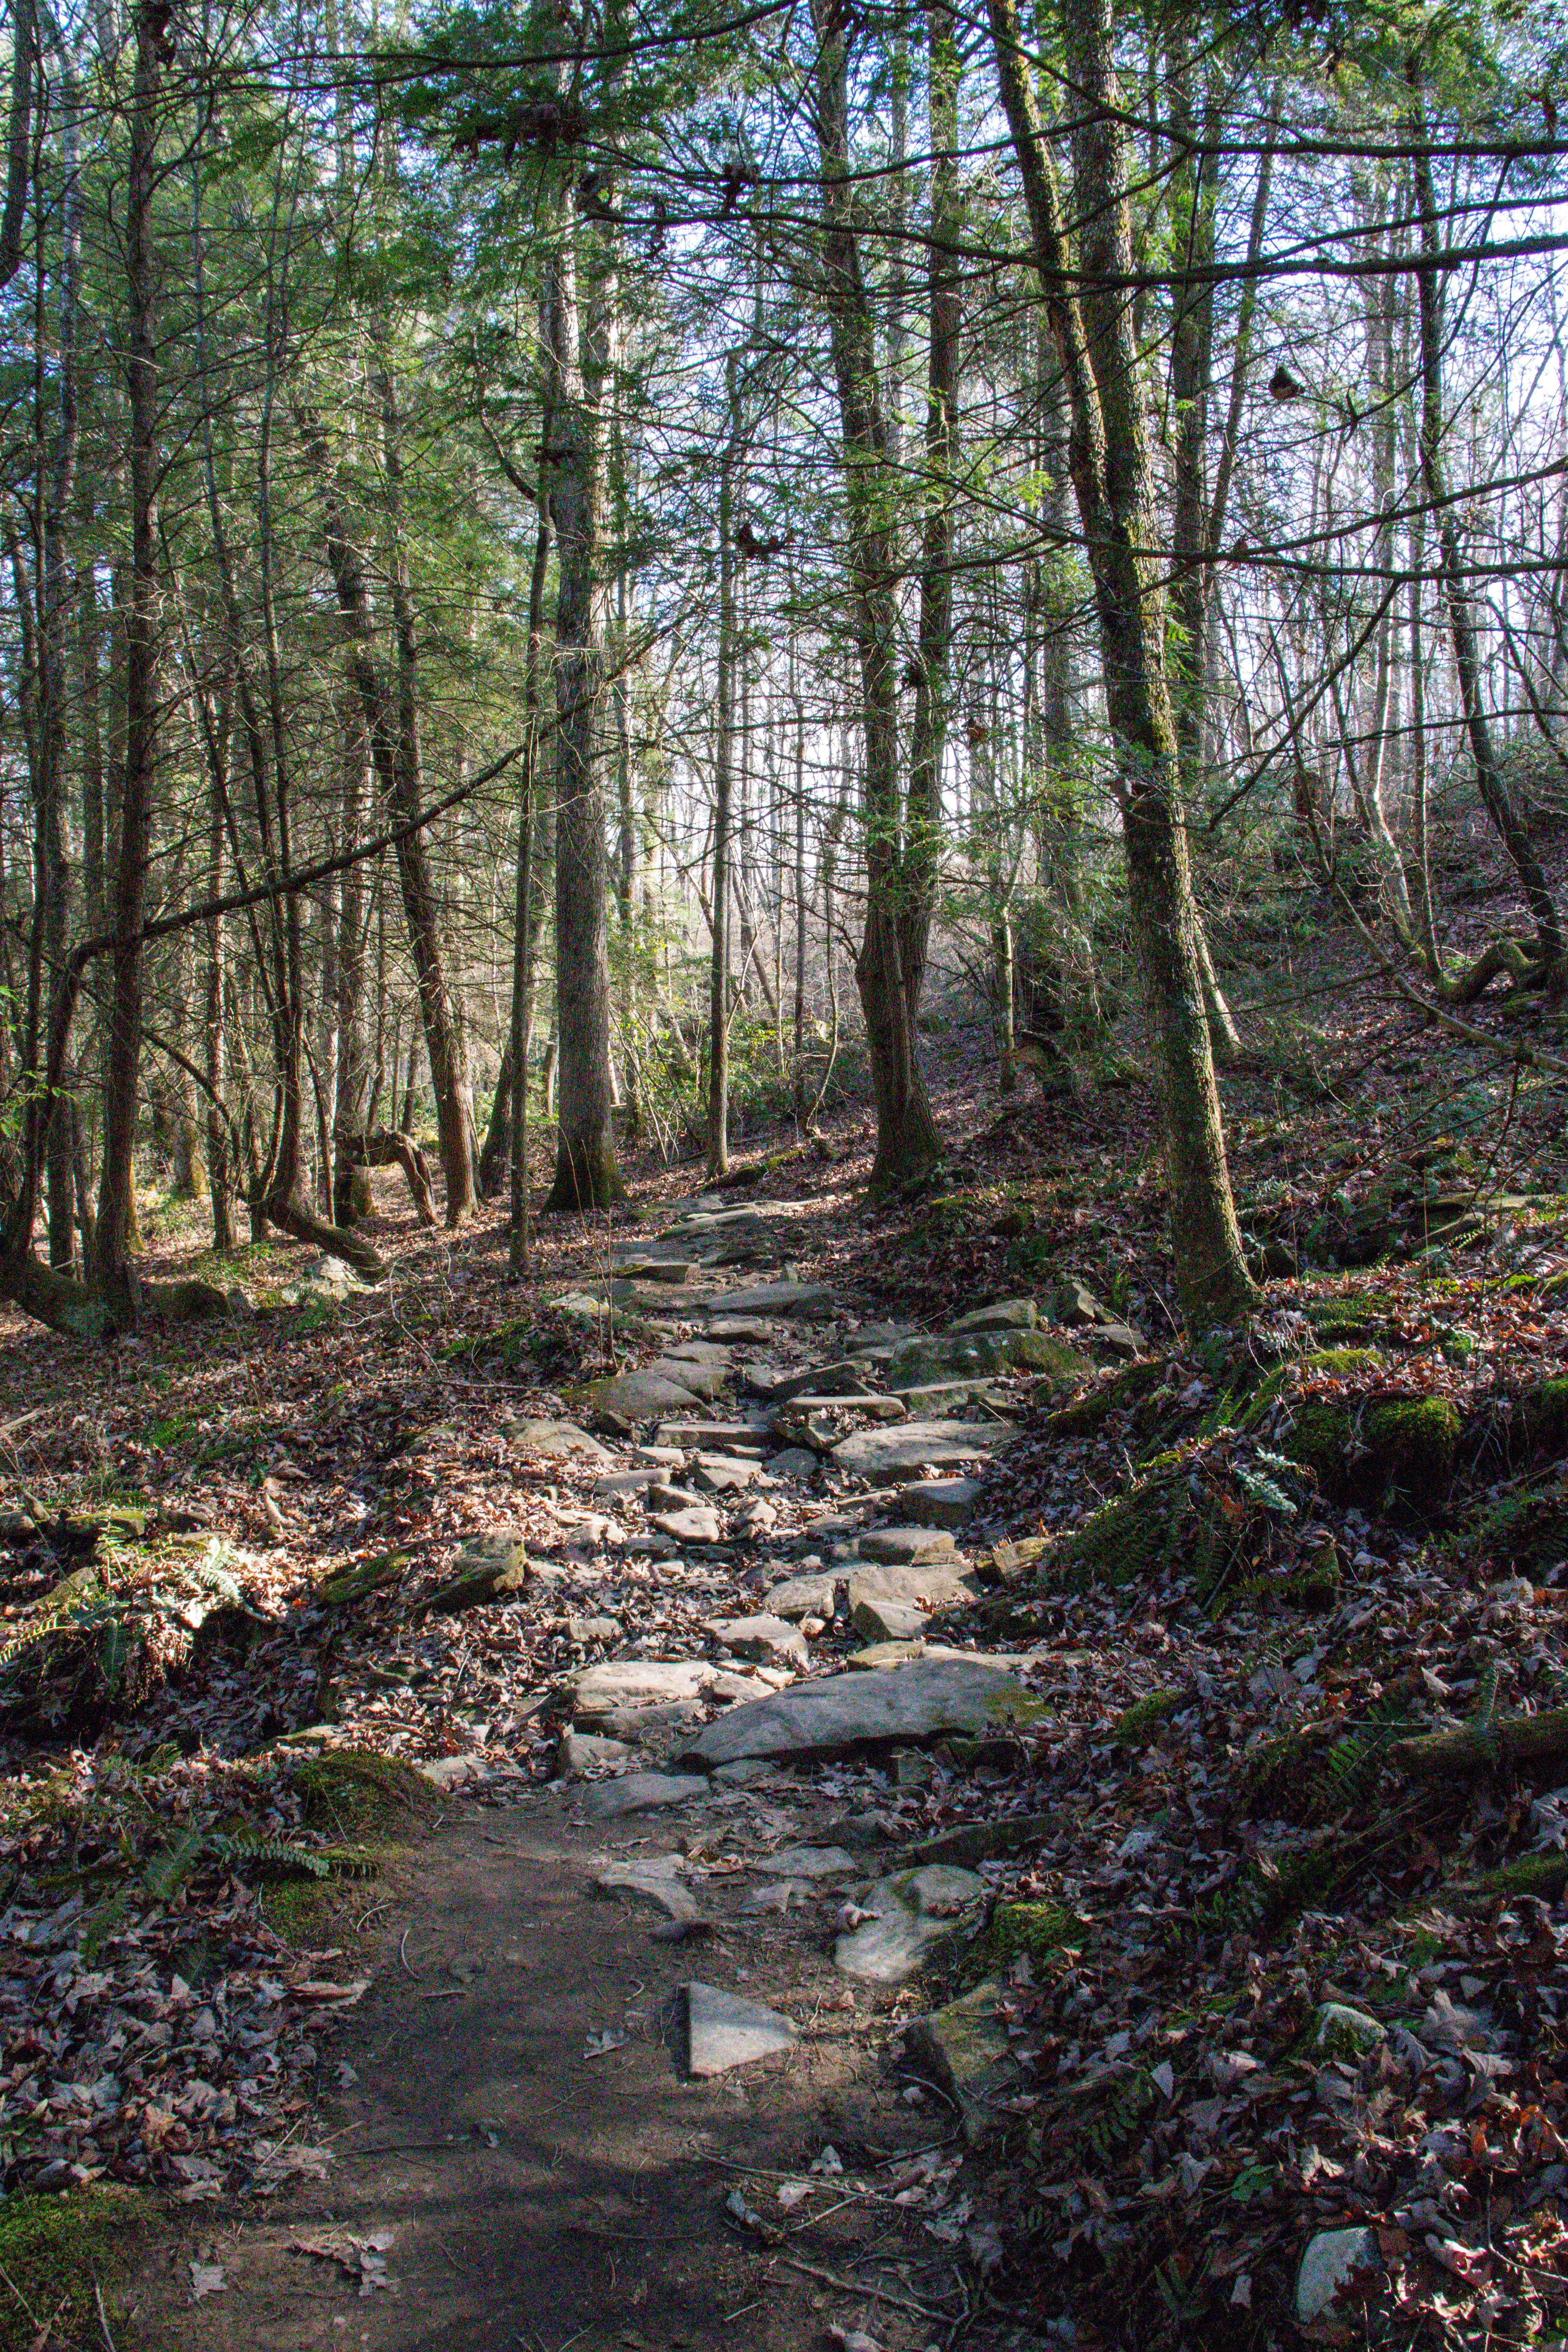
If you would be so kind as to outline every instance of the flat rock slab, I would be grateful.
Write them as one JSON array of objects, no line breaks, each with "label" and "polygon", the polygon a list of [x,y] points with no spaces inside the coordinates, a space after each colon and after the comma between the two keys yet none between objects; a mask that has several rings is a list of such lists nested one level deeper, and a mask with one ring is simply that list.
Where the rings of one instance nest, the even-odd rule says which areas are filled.
[{"label": "flat rock slab", "polygon": [[731,1705],[754,1697],[758,1686],[753,1679],[702,1661],[656,1661],[626,1659],[605,1662],[585,1668],[575,1676],[573,1686],[574,1712],[577,1723],[591,1729],[601,1718],[658,1708],[686,1709],[700,1704]]},{"label": "flat rock slab", "polygon": [[701,1401],[690,1387],[671,1373],[651,1367],[645,1370],[624,1372],[593,1385],[589,1391],[592,1416],[597,1423],[617,1432],[628,1431],[640,1423],[676,1413],[691,1414],[700,1412]]},{"label": "flat rock slab", "polygon": [[558,1769],[563,1778],[578,1779],[594,1770],[617,1769],[628,1764],[636,1752],[630,1745],[614,1738],[581,1732],[570,1728],[562,1735],[558,1756]]},{"label": "flat rock slab", "polygon": [[710,1314],[707,1328],[710,1338],[717,1341],[744,1345],[766,1345],[775,1337],[776,1326],[772,1321],[746,1317]]},{"label": "flat rock slab", "polygon": [[795,1880],[858,1879],[864,1876],[863,1868],[844,1847],[837,1845],[816,1846],[798,1845],[784,1848],[756,1861],[752,1866],[762,1874]]},{"label": "flat rock slab", "polygon": [[928,1465],[953,1464],[982,1458],[1010,1444],[1018,1434],[1016,1423],[995,1421],[919,1421],[860,1430],[837,1444],[832,1454],[838,1467],[871,1481],[896,1474],[901,1469],[919,1471]]},{"label": "flat rock slab", "polygon": [[808,1654],[805,1640],[795,1626],[771,1613],[760,1613],[736,1619],[705,1621],[702,1629],[735,1655],[766,1661],[805,1661]]},{"label": "flat rock slab", "polygon": [[1012,1677],[981,1664],[922,1659],[884,1674],[849,1673],[797,1684],[767,1698],[737,1706],[685,1744],[682,1758],[710,1768],[749,1757],[788,1759],[835,1756],[865,1746],[931,1739],[952,1734],[987,1735],[1003,1732],[1018,1720],[1037,1720],[1043,1704]]},{"label": "flat rock slab", "polygon": [[894,1562],[848,1563],[847,1595],[851,1616],[860,1605],[878,1605],[886,1602],[928,1610],[970,1607],[977,1598],[976,1587],[963,1574],[961,1564],[952,1557],[920,1564]]},{"label": "flat rock slab", "polygon": [[661,1421],[658,1432],[658,1446],[681,1454],[693,1450],[720,1451],[759,1458],[770,1444],[765,1432],[747,1423],[711,1421],[690,1418],[671,1418]]},{"label": "flat rock slab", "polygon": [[711,1782],[704,1775],[681,1775],[653,1772],[634,1772],[594,1784],[585,1796],[585,1809],[590,1817],[600,1820],[615,1819],[626,1814],[679,1805],[710,1797]]},{"label": "flat rock slab", "polygon": [[716,1317],[770,1318],[797,1320],[826,1320],[837,1311],[834,1294],[828,1286],[791,1281],[781,1282],[721,1294],[710,1300],[710,1314]]},{"label": "flat rock slab", "polygon": [[917,1972],[932,1949],[953,1935],[953,1920],[965,1906],[984,1894],[984,1883],[975,1873],[935,1863],[873,1885],[860,1906],[872,1915],[837,1940],[834,1957],[840,1970],[863,1981],[888,1984],[904,1983]]},{"label": "flat rock slab", "polygon": [[962,1334],[978,1331],[1035,1327],[1039,1320],[1037,1302],[1031,1297],[1016,1297],[996,1302],[971,1312],[956,1319],[950,1328],[953,1333]]},{"label": "flat rock slab", "polygon": [[957,1550],[949,1533],[937,1528],[910,1524],[868,1529],[858,1538],[858,1548],[860,1559],[876,1563],[916,1566],[937,1562],[951,1564],[960,1570],[969,1564]]},{"label": "flat rock slab", "polygon": [[699,1459],[693,1476],[693,1485],[703,1492],[714,1495],[732,1493],[752,1484],[763,1474],[761,1462],[745,1457],[703,1454]]},{"label": "flat rock slab", "polygon": [[866,1643],[875,1644],[922,1643],[931,1612],[921,1604],[882,1598],[871,1599],[861,1597],[852,1603],[849,1613],[852,1629]]},{"label": "flat rock slab", "polygon": [[830,1620],[835,1612],[838,1579],[830,1572],[801,1574],[785,1580],[771,1588],[765,1596],[765,1610],[776,1617],[795,1621],[809,1616]]},{"label": "flat rock slab", "polygon": [[974,1652],[929,1642],[923,1638],[905,1637],[879,1641],[849,1654],[844,1663],[848,1670],[884,1671],[922,1658],[936,1662],[984,1667],[1001,1674],[1014,1673],[1026,1661],[1015,1654]]},{"label": "flat rock slab", "polygon": [[511,1442],[535,1454],[551,1458],[580,1455],[601,1464],[609,1464],[616,1458],[600,1442],[572,1421],[526,1418],[510,1421],[503,1424],[503,1432]]},{"label": "flat rock slab", "polygon": [[701,1916],[694,1896],[678,1875],[676,1857],[614,1864],[595,1875],[592,1892],[602,1899],[642,1905],[672,1921],[690,1925]]},{"label": "flat rock slab", "polygon": [[986,1980],[962,1998],[916,2022],[906,2036],[911,2053],[958,2107],[967,2144],[977,2147],[1001,2121],[995,2104],[1019,2086],[1020,2074],[997,2012],[1002,1990],[995,1980]]},{"label": "flat rock slab", "polygon": [[780,2013],[723,1990],[693,1981],[678,1988],[666,2013],[666,2032],[679,2070],[694,2079],[707,2079],[793,2047],[797,2038],[795,2024]]},{"label": "flat rock slab", "polygon": [[979,1480],[963,1477],[910,1483],[900,1491],[899,1505],[908,1521],[934,1528],[951,1530],[965,1526],[977,1503],[982,1490]]},{"label": "flat rock slab", "polygon": [[722,1540],[721,1524],[716,1512],[705,1507],[695,1507],[649,1514],[649,1525],[679,1544],[717,1544]]}]

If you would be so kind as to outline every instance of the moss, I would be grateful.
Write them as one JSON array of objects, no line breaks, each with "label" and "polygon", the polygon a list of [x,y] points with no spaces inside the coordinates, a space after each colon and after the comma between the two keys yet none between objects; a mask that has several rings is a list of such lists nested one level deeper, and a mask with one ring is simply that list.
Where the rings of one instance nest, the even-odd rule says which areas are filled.
[{"label": "moss", "polygon": [[1367,1412],[1361,1433],[1363,1444],[1379,1475],[1420,1505],[1438,1502],[1450,1485],[1462,1423],[1458,1407],[1447,1397],[1430,1396],[1410,1400],[1397,1400],[1375,1406]]},{"label": "moss", "polygon": [[346,1605],[399,1579],[408,1566],[408,1555],[398,1552],[366,1559],[325,1578],[315,1589],[315,1599],[331,1605]]},{"label": "moss", "polygon": [[295,1948],[318,1948],[334,1939],[346,1905],[352,1899],[362,1911],[365,1904],[362,1889],[348,1890],[340,1883],[304,1879],[277,1881],[263,1886],[259,1896],[263,1916],[287,1944]]},{"label": "moss", "polygon": [[1123,1366],[1110,1378],[1084,1390],[1047,1415],[1044,1427],[1047,1437],[1058,1439],[1093,1435],[1100,1429],[1110,1415],[1150,1398],[1163,1384],[1167,1368],[1163,1360],[1142,1360]]},{"label": "moss", "polygon": [[1020,1957],[1026,1957],[1036,1969],[1043,1969],[1068,1948],[1080,1948],[1086,1937],[1083,1923],[1069,1910],[1047,1902],[1005,1903],[998,1905],[987,1932],[977,1946],[973,1957],[983,1974],[1000,1974]]},{"label": "moss", "polygon": [[404,1759],[351,1748],[332,1748],[322,1750],[300,1765],[292,1778],[302,1801],[304,1821],[311,1828],[330,1830],[345,1838],[360,1835],[389,1836],[411,1823],[428,1822],[440,1801],[430,1783]]},{"label": "moss", "polygon": [[1542,1382],[1525,1395],[1521,1402],[1521,1417],[1530,1445],[1536,1448],[1545,1447],[1560,1453],[1568,1443],[1568,1379],[1558,1378]]},{"label": "moss", "polygon": [[1145,1744],[1160,1725],[1180,1710],[1184,1702],[1184,1694],[1176,1690],[1162,1690],[1132,1704],[1115,1717],[1110,1727],[1110,1736],[1118,1746],[1130,1748]]},{"label": "moss", "polygon": [[1351,1292],[1330,1298],[1306,1301],[1301,1309],[1323,1349],[1362,1348],[1380,1338],[1387,1328],[1389,1318],[1388,1303],[1379,1297]]},{"label": "moss", "polygon": [[1469,1904],[1525,1895],[1553,1903],[1568,1892],[1568,1853],[1531,1854],[1481,1874],[1466,1885],[1451,1890],[1456,1898]]},{"label": "moss", "polygon": [[142,2218],[142,2201],[130,2192],[97,2189],[56,2197],[16,2193],[0,2203],[0,2352],[35,2352],[38,2345],[65,2346],[101,2343],[94,2285],[103,2292],[105,2306],[118,2323],[114,2340],[123,2343],[121,2315],[116,2310],[117,2288],[130,2270],[134,2229]]}]

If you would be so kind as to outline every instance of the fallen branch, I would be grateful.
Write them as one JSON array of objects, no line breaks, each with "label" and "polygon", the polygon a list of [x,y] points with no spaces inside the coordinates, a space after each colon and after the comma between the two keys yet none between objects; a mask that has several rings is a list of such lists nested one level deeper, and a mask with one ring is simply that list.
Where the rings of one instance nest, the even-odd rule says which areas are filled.
[{"label": "fallen branch", "polygon": [[1568,1757],[1568,1708],[1557,1708],[1531,1716],[1508,1716],[1488,1726],[1467,1724],[1447,1731],[1394,1741],[1387,1753],[1412,1778],[1429,1779],[1478,1774],[1501,1767],[1522,1766]]}]

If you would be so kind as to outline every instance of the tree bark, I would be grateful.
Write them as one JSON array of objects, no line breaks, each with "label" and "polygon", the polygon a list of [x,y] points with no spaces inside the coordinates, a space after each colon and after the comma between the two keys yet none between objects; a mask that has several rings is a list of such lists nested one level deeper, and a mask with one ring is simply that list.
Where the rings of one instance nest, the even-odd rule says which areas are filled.
[{"label": "tree bark", "polygon": [[852,619],[860,683],[867,894],[865,929],[855,971],[867,1028],[879,1136],[870,1188],[875,1194],[920,1181],[940,1160],[942,1147],[920,1059],[915,1021],[918,1003],[905,963],[904,946],[919,918],[905,891],[920,888],[919,866],[911,876],[904,861],[904,812],[899,775],[898,720],[896,485],[889,464],[888,431],[876,370],[875,324],[863,272],[855,221],[848,116],[848,64],[844,17],[830,0],[813,0],[817,44],[816,128],[819,148],[823,271],[841,430]]},{"label": "tree bark", "polygon": [[585,235],[590,259],[586,316],[578,321],[575,199],[563,193],[551,305],[552,441],[549,500],[558,550],[556,625],[556,971],[559,1090],[556,1172],[547,1208],[565,1212],[604,1207],[625,1194],[615,1151],[609,1044],[610,998],[606,926],[607,865],[603,766],[597,739],[604,688],[603,408],[608,331],[617,292],[609,252]]},{"label": "tree bark", "polygon": [[128,1267],[134,1217],[133,1154],[141,1065],[143,951],[141,936],[159,742],[161,673],[157,495],[159,480],[159,352],[153,213],[156,189],[161,68],[167,19],[157,0],[139,0],[135,14],[135,49],[123,248],[126,282],[132,556],[124,649],[125,753],[110,909],[114,932],[104,1091],[103,1157],[96,1235],[96,1283],[132,1314]]},{"label": "tree bark", "polygon": [[1199,1331],[1238,1318],[1254,1302],[1231,1194],[1197,952],[1187,838],[1180,798],[1179,755],[1164,662],[1164,613],[1139,353],[1130,295],[1107,280],[1125,281],[1133,274],[1121,109],[1107,0],[1069,0],[1064,13],[1068,81],[1073,89],[1075,180],[1094,200],[1071,256],[1015,0],[988,0],[1003,100],[1022,177],[1038,274],[1066,380],[1071,427],[1070,467],[1093,576],[1108,718],[1115,749],[1133,939],[1153,1028],[1178,1286],[1189,1323]]}]

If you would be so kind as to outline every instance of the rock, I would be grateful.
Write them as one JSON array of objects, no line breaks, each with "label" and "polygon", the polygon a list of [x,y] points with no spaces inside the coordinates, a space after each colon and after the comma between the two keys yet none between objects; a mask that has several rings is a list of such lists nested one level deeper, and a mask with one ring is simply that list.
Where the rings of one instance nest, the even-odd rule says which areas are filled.
[{"label": "rock", "polygon": [[568,1728],[561,1738],[557,1760],[559,1773],[566,1779],[578,1779],[594,1770],[624,1766],[636,1753],[630,1745],[617,1739],[592,1735]]},{"label": "rock", "polygon": [[972,2147],[980,2146],[1001,2121],[994,2104],[1017,2088],[1021,2075],[996,2013],[1002,1990],[995,1980],[986,1980],[958,2000],[916,2022],[906,2036],[911,2055],[925,2067],[958,2109],[965,2139]]},{"label": "rock", "polygon": [[644,1370],[626,1371],[593,1384],[588,1391],[595,1423],[625,1433],[642,1423],[672,1413],[689,1413],[698,1410],[700,1402],[685,1381],[678,1381],[671,1374],[652,1366]]},{"label": "rock", "polygon": [[936,1662],[984,1667],[999,1673],[1014,1673],[1025,1661],[1015,1654],[977,1652],[930,1642],[924,1638],[906,1637],[878,1642],[850,1654],[844,1661],[846,1668],[859,1671],[881,1671],[921,1657]]},{"label": "rock", "polygon": [[835,1297],[827,1286],[793,1281],[783,1281],[749,1289],[721,1294],[710,1301],[710,1314],[716,1317],[775,1318],[795,1320],[825,1320],[835,1313]]},{"label": "rock", "polygon": [[764,1598],[765,1609],[776,1617],[796,1621],[810,1615],[830,1621],[835,1613],[838,1579],[829,1572],[795,1575],[770,1588]]},{"label": "rock", "polygon": [[847,1673],[799,1683],[771,1696],[737,1706],[683,1744],[682,1758],[710,1768],[746,1757],[807,1758],[840,1755],[862,1747],[931,1739],[955,1733],[999,1734],[1018,1721],[1037,1721],[1045,1705],[1013,1677],[982,1664],[923,1658],[884,1674]]},{"label": "rock", "polygon": [[1319,2007],[1310,2030],[1310,2045],[1314,2054],[1326,2059],[1356,2062],[1387,2040],[1387,2030],[1376,2018],[1350,2005],[1331,2000]]},{"label": "rock", "polygon": [[850,1622],[854,1632],[867,1643],[876,1646],[889,1644],[918,1644],[923,1653],[923,1634],[929,1621],[929,1612],[919,1604],[885,1598],[869,1599],[863,1597],[850,1605]]},{"label": "rock", "polygon": [[889,1349],[910,1339],[920,1336],[918,1325],[907,1322],[880,1321],[863,1324],[846,1339],[847,1352],[858,1355]]},{"label": "rock", "polygon": [[574,1720],[589,1729],[611,1716],[668,1707],[678,1711],[667,1719],[677,1721],[680,1712],[702,1704],[730,1704],[755,1697],[755,1680],[700,1660],[667,1662],[625,1659],[597,1664],[582,1669],[573,1679]]},{"label": "rock", "polygon": [[907,1521],[949,1530],[963,1526],[971,1516],[982,1490],[980,1481],[968,1478],[921,1481],[903,1487],[898,1501]]},{"label": "rock", "polygon": [[896,1474],[900,1468],[919,1471],[931,1465],[954,1464],[981,1458],[1009,1444],[1018,1435],[1015,1423],[994,1421],[969,1423],[944,1420],[933,1422],[911,1421],[897,1426],[864,1428],[840,1442],[833,1448],[833,1458],[839,1467],[873,1482]]},{"label": "rock", "polygon": [[490,1779],[489,1769],[481,1758],[468,1754],[439,1758],[420,1763],[416,1768],[426,1781],[438,1789],[450,1793],[466,1787],[477,1787]]},{"label": "rock", "polygon": [[659,1478],[650,1483],[647,1490],[647,1501],[657,1510],[669,1512],[689,1509],[704,1509],[709,1507],[701,1496],[694,1491]]},{"label": "rock", "polygon": [[1316,2232],[1304,2250],[1297,2279],[1293,2311],[1298,2326],[1310,2327],[1326,2317],[1338,2296],[1357,2272],[1369,2269],[1381,2271],[1383,2265],[1373,2231],[1363,2226]]},{"label": "rock", "polygon": [[694,1486],[706,1494],[721,1495],[736,1492],[753,1483],[763,1474],[760,1462],[744,1457],[704,1454],[700,1456],[692,1478]]},{"label": "rock", "polygon": [[707,1328],[710,1335],[715,1340],[743,1345],[766,1345],[773,1339],[776,1327],[772,1322],[735,1316],[710,1316]]},{"label": "rock", "polygon": [[651,1374],[675,1381],[694,1396],[710,1402],[721,1393],[729,1378],[729,1350],[722,1349],[705,1350],[701,1358],[682,1349],[667,1350],[648,1370]]},{"label": "rock", "polygon": [[892,1563],[851,1564],[847,1598],[852,1621],[860,1607],[886,1604],[917,1608],[923,1612],[971,1606],[977,1598],[976,1587],[959,1571],[965,1563],[955,1554],[948,1559],[920,1565]]},{"label": "rock", "polygon": [[591,1490],[595,1501],[613,1504],[645,1490],[652,1484],[657,1474],[650,1467],[642,1467],[617,1471],[596,1479]]},{"label": "rock", "polygon": [[808,1654],[805,1638],[795,1627],[776,1615],[763,1613],[732,1620],[706,1620],[702,1629],[736,1655],[767,1661],[805,1661]]},{"label": "rock", "polygon": [[426,1606],[434,1612],[452,1613],[507,1597],[521,1591],[531,1579],[525,1543],[520,1536],[490,1531],[468,1539],[458,1549],[451,1578],[430,1599]]},{"label": "rock", "polygon": [[678,1775],[636,1770],[616,1779],[594,1784],[586,1793],[585,1809],[592,1819],[613,1819],[627,1813],[678,1805],[710,1796],[711,1785],[705,1775]]},{"label": "rock", "polygon": [[717,1513],[708,1507],[698,1506],[665,1512],[654,1512],[649,1515],[649,1525],[679,1544],[717,1544],[722,1540],[721,1526]]},{"label": "rock", "polygon": [[765,1497],[754,1495],[743,1504],[736,1516],[735,1526],[752,1536],[765,1534],[775,1526],[778,1516],[776,1507]]},{"label": "rock", "polygon": [[974,1873],[941,1864],[931,1864],[873,1885],[859,1906],[874,1915],[837,1939],[834,1957],[840,1970],[867,1982],[900,1984],[914,1975],[933,1948],[952,1935],[954,1914],[984,1893],[984,1882]]},{"label": "rock", "polygon": [[1091,1374],[1094,1366],[1064,1340],[1038,1329],[1014,1327],[998,1329],[931,1335],[902,1345],[888,1360],[884,1373],[885,1386],[900,1392],[955,1380],[979,1381],[1010,1370],[1025,1370],[1052,1375],[1058,1387],[1074,1388]]},{"label": "rock", "polygon": [[568,1615],[566,1624],[568,1642],[580,1646],[595,1642],[614,1642],[622,1639],[623,1628],[620,1621],[615,1617],[600,1615],[581,1616]]},{"label": "rock", "polygon": [[845,1878],[857,1881],[864,1874],[847,1849],[837,1844],[819,1846],[800,1845],[786,1847],[756,1861],[752,1866],[761,1874],[792,1879],[813,1880]]},{"label": "rock", "polygon": [[1038,1310],[1034,1298],[1018,1297],[1000,1301],[971,1312],[956,1319],[949,1328],[955,1334],[1019,1328],[1033,1328],[1038,1322]]},{"label": "rock", "polygon": [[543,1419],[520,1419],[503,1423],[503,1432],[510,1441],[545,1457],[585,1456],[601,1464],[611,1464],[615,1458],[598,1441],[573,1422]]},{"label": "rock", "polygon": [[1053,1300],[1054,1319],[1070,1328],[1080,1328],[1105,1321],[1107,1311],[1093,1293],[1078,1277],[1067,1276],[1059,1283]]},{"label": "rock", "polygon": [[777,2012],[729,1992],[696,1981],[679,1986],[665,2014],[666,2036],[679,2071],[691,2077],[703,2080],[793,2047],[797,2032],[792,2021]]},{"label": "rock", "polygon": [[1131,1360],[1142,1357],[1146,1343],[1142,1335],[1133,1327],[1121,1320],[1107,1318],[1089,1336],[1091,1347],[1124,1360]]},{"label": "rock", "polygon": [[947,1380],[931,1384],[922,1384],[900,1391],[908,1417],[918,1420],[936,1420],[959,1417],[971,1404],[999,1409],[1005,1402],[1003,1392],[989,1376],[981,1375],[967,1379]]},{"label": "rock", "polygon": [[819,1458],[813,1450],[789,1445],[768,1457],[767,1467],[772,1475],[795,1483],[807,1484],[815,1478],[819,1467]]},{"label": "rock", "polygon": [[968,1566],[947,1532],[918,1525],[903,1525],[867,1530],[859,1537],[858,1549],[861,1559],[877,1563],[918,1565],[931,1562],[957,1563],[962,1567]]},{"label": "rock", "polygon": [[645,1905],[672,1921],[689,1924],[700,1918],[700,1909],[692,1895],[677,1874],[679,1857],[670,1857],[615,1864],[594,1876],[592,1891],[598,1898]]},{"label": "rock", "polygon": [[710,1422],[679,1419],[661,1422],[658,1433],[659,1447],[673,1450],[665,1458],[681,1458],[693,1450],[720,1451],[757,1459],[768,1449],[767,1433],[744,1422]]},{"label": "rock", "polygon": [[801,1370],[781,1371],[753,1366],[748,1374],[748,1385],[767,1397],[775,1406],[808,1395],[819,1401],[829,1398],[848,1398],[869,1393],[871,1386],[865,1365],[847,1359]]}]

